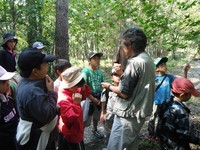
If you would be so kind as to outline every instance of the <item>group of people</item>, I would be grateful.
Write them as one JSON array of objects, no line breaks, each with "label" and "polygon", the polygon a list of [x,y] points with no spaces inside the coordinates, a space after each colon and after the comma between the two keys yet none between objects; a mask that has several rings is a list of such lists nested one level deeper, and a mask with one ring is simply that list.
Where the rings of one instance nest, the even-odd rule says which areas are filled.
[{"label": "group of people", "polygon": [[[131,27],[124,31],[120,38],[120,46],[127,59],[127,63],[124,68],[119,62],[114,62],[111,74],[111,79],[113,83],[104,82],[104,75],[100,68],[100,60],[104,53],[92,51],[87,54],[87,58],[89,63],[88,67],[81,69],[75,66],[72,66],[70,62],[64,59],[58,59],[54,56],[45,54],[43,49],[44,45],[40,42],[33,43],[33,48],[27,48],[20,53],[17,62],[21,79],[17,83],[15,91],[10,88],[12,79],[15,75],[16,65],[14,48],[18,41],[17,37],[10,33],[3,36],[4,41],[0,45],[5,49],[0,51],[0,97],[1,101],[0,110],[0,147],[11,150],[56,150],[84,150],[84,128],[91,125],[93,120],[93,134],[99,138],[103,138],[102,133],[98,131],[98,122],[102,121],[109,136],[107,150],[138,150],[139,133],[147,118],[152,114],[148,127],[150,136],[157,136],[160,141],[160,149],[169,149],[186,150],[190,149],[189,143],[200,144],[200,138],[191,136],[189,130],[189,109],[183,104],[193,96],[200,97],[200,92],[196,90],[190,80],[166,74],[167,69],[166,64],[168,57],[159,58],[154,62],[145,50],[147,43],[147,38],[143,30],[137,27]],[[155,129],[155,118],[159,116],[160,109],[166,100],[172,100],[172,107],[167,107],[163,113],[162,118],[158,118],[158,125],[163,124]],[[55,72],[58,77],[54,82],[48,75],[48,71],[49,63],[55,61]],[[81,103],[88,101],[87,112],[82,108]],[[189,69],[189,64],[185,68],[185,78]],[[155,77],[155,71],[159,74]],[[87,117],[83,118],[85,112]],[[12,60],[8,63],[7,59]]]}]

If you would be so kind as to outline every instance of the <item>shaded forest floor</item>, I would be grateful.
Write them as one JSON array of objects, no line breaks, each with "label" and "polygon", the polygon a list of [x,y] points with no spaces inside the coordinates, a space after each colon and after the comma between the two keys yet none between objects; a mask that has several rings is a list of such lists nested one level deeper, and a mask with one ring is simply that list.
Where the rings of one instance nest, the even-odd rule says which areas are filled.
[{"label": "shaded forest floor", "polygon": [[[198,98],[193,98],[188,102],[186,103],[187,107],[189,107],[191,111],[190,118],[191,131],[192,133],[197,135],[200,136],[200,99]],[[96,138],[92,133],[92,129],[91,127],[87,127],[86,129],[85,127],[85,135],[84,139],[86,150],[101,150],[107,146],[108,138],[108,136],[101,139]],[[152,141],[148,140],[147,135],[148,135],[147,128],[147,122],[149,121],[146,121],[139,135],[140,139],[139,148],[139,150],[158,150],[158,144],[156,141]],[[188,78],[195,84],[196,88],[200,89],[200,61],[193,61],[190,65],[191,65],[191,67],[188,73]],[[170,73],[174,74],[178,76],[182,76],[183,75],[182,70],[182,66],[176,66],[172,68],[169,68],[170,72]],[[99,122],[98,128],[101,133],[104,133],[104,129],[102,124],[100,123]],[[200,146],[194,145],[191,144],[191,146],[192,150],[200,150]]]}]

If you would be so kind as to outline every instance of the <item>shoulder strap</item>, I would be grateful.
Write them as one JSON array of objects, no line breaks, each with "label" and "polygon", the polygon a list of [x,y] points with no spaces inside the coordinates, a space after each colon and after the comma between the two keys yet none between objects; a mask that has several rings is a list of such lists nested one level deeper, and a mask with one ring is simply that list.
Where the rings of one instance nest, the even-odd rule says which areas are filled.
[{"label": "shoulder strap", "polygon": [[159,85],[157,86],[155,91],[157,91],[160,87],[165,79],[167,75],[165,75],[163,79]]}]

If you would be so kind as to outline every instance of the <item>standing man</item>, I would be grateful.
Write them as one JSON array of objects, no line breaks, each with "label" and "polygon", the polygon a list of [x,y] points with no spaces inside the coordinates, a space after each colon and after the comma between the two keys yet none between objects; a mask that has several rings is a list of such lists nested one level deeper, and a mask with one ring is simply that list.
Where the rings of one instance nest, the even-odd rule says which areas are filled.
[{"label": "standing man", "polygon": [[138,150],[138,135],[145,121],[146,117],[151,115],[152,108],[154,95],[155,86],[154,75],[154,65],[152,60],[145,50],[147,43],[147,38],[143,31],[137,27],[131,27],[126,30],[122,35],[121,39],[121,43],[122,49],[128,58],[126,67],[123,73],[121,64],[115,64],[114,68],[116,73],[121,76],[119,86],[114,86],[108,83],[103,82],[102,85],[103,88],[107,88],[114,92],[118,95],[114,106],[114,110],[115,116],[113,125],[107,148],[107,150],[115,149],[116,150],[124,150],[122,149],[131,150]]},{"label": "standing man", "polygon": [[17,150],[56,150],[55,144],[56,140],[56,133],[57,128],[56,127],[59,113],[59,109],[57,106],[57,94],[54,90],[53,80],[49,77],[47,73],[48,73],[49,63],[55,61],[56,57],[52,55],[46,55],[37,50],[30,49],[26,49],[20,53],[18,60],[18,65],[22,79],[18,85],[16,98],[17,108],[19,113],[20,119],[17,129],[16,139],[17,145]]}]

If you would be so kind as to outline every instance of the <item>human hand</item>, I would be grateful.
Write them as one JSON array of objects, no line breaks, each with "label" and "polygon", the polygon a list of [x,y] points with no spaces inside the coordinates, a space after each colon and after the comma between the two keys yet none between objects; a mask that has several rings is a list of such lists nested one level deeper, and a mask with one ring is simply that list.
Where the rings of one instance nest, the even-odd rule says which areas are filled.
[{"label": "human hand", "polygon": [[47,74],[45,78],[46,86],[48,91],[53,91],[54,89],[54,83],[52,79],[51,79]]},{"label": "human hand", "polygon": [[110,84],[111,83],[103,82],[101,83],[102,87],[103,88],[107,89]]},{"label": "human hand", "polygon": [[74,93],[72,96],[72,98],[76,104],[77,102],[79,105],[82,99],[82,95],[79,93]]},{"label": "human hand", "polygon": [[187,63],[185,64],[184,64],[183,69],[185,72],[189,72],[187,71],[189,70],[191,66]]}]

